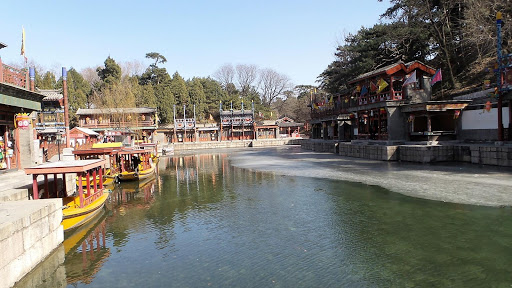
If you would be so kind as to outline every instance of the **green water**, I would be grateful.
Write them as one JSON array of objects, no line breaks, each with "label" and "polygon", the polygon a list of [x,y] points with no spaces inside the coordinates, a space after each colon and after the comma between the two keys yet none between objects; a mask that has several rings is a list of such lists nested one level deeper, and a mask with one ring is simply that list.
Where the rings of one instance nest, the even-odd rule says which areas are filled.
[{"label": "green water", "polygon": [[508,287],[512,285],[512,210],[508,208],[493,208],[452,204],[408,197],[379,187],[317,178],[283,176],[237,168],[230,165],[229,153],[180,156],[160,159],[158,177],[142,184],[122,184],[114,190],[105,212],[88,231],[85,242],[76,243],[51,277],[63,279],[44,282],[61,283],[70,287]]}]

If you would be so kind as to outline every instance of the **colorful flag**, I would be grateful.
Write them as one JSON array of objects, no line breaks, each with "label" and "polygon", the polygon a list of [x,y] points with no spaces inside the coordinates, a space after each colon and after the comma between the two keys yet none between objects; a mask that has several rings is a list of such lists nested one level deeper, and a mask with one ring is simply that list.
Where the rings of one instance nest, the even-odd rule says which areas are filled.
[{"label": "colorful flag", "polygon": [[384,79],[380,78],[377,84],[378,86],[378,90],[377,92],[379,93],[389,85]]},{"label": "colorful flag", "polygon": [[440,81],[442,81],[442,76],[441,67],[440,70],[439,68],[431,79],[431,86],[432,86],[436,83]]},{"label": "colorful flag", "polygon": [[361,90],[361,86],[359,85],[357,85],[355,89],[355,92],[360,92]]},{"label": "colorful flag", "polygon": [[373,81],[370,81],[370,90],[373,92],[375,92],[377,89],[378,88],[377,85],[375,85]]},{"label": "colorful flag", "polygon": [[22,39],[21,50],[21,54],[19,55],[25,56],[25,33],[23,25],[22,27]]},{"label": "colorful flag", "polygon": [[405,86],[409,84],[416,83],[417,83],[416,70],[406,79],[406,80],[403,84],[403,86]]},{"label": "colorful flag", "polygon": [[27,62],[27,57],[25,55],[25,31],[23,25],[22,28],[22,41],[21,48],[21,52],[20,56],[21,54],[24,58],[26,64]]},{"label": "colorful flag", "polygon": [[363,96],[368,93],[368,90],[366,86],[362,86],[360,96]]}]

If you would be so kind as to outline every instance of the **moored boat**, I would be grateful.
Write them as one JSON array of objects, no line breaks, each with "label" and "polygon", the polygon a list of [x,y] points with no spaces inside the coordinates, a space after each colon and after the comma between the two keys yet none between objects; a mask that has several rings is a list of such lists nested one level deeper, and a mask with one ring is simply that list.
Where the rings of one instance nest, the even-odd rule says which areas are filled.
[{"label": "moored boat", "polygon": [[158,157],[154,155],[152,149],[140,149],[124,148],[118,152],[120,157],[120,171],[118,175],[120,181],[128,181],[139,180],[147,178],[151,176],[155,173],[156,165],[158,161]]},{"label": "moored boat", "polygon": [[[103,207],[109,195],[103,185],[102,168],[107,161],[103,159],[91,159],[88,160],[61,161],[41,164],[33,167],[25,168],[25,173],[33,175],[33,199],[37,200],[42,197],[49,198],[62,198],[63,202],[63,215],[62,224],[65,231],[81,226],[96,215]],[[79,184],[77,187],[78,192],[68,196],[66,192],[66,181],[62,181],[63,187],[58,190],[57,175],[61,173],[64,180],[67,173],[77,173]],[[40,194],[37,178],[39,175],[43,175],[45,180],[44,191]],[[49,174],[54,175],[53,190],[49,190],[48,177]],[[82,177],[86,178],[88,182],[92,182],[92,185],[82,186]],[[99,181],[96,181],[96,172],[99,171]]]},{"label": "moored boat", "polygon": [[[80,150],[74,150],[73,153],[78,160],[95,159],[103,159],[108,160],[103,172],[103,185],[108,186],[111,188],[117,180],[119,168],[118,160],[118,152],[120,148],[116,148],[119,146],[114,146],[112,147],[96,148]],[[84,186],[88,185],[85,177],[82,177],[82,185]],[[99,182],[99,175],[96,175],[96,181]],[[78,178],[76,181],[78,186]],[[88,184],[91,185],[91,183]]]}]

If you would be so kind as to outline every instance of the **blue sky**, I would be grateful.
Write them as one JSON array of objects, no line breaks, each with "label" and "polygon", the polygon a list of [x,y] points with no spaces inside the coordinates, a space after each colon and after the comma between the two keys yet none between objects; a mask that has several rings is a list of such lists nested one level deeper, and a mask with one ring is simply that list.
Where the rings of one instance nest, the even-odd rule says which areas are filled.
[{"label": "blue sky", "polygon": [[109,55],[118,62],[137,60],[149,65],[150,61],[145,59],[146,52],[157,52],[165,56],[168,61],[164,66],[171,74],[177,71],[186,79],[211,75],[224,64],[253,64],[261,68],[270,68],[288,76],[295,85],[304,84],[314,85],[316,78],[334,59],[335,48],[347,33],[355,33],[362,26],[369,27],[378,22],[379,16],[389,5],[388,1],[379,2],[375,0],[343,1],[336,0],[294,1],[235,1],[231,0],[213,1],[95,1],[24,1],[22,6],[19,1],[6,0],[0,5],[2,12],[1,24],[3,32],[0,41],[9,46],[0,51],[3,63],[21,63],[21,26],[26,30],[26,56],[48,70],[59,71],[59,67],[73,67],[79,71],[83,68],[101,66]]}]

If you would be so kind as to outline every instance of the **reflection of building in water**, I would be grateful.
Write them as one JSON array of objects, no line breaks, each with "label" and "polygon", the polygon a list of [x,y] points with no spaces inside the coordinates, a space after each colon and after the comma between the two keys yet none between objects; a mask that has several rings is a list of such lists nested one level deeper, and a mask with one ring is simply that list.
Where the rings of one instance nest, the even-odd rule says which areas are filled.
[{"label": "reflection of building in water", "polygon": [[64,262],[66,270],[66,275],[67,283],[71,284],[79,282],[88,284],[91,283],[97,273],[111,254],[110,250],[106,245],[106,224],[105,222],[106,216],[103,212],[98,219],[93,219],[86,225],[78,229],[71,235],[66,235],[66,239],[63,244],[66,252],[66,258]]},{"label": "reflection of building in water", "polygon": [[185,192],[189,193],[191,189],[195,188],[199,193],[206,186],[206,182],[215,187],[217,181],[222,181],[223,190],[227,191],[231,183],[226,183],[229,179],[233,178],[243,179],[244,183],[248,181],[251,183],[262,178],[262,172],[257,172],[239,168],[230,165],[228,154],[223,153],[221,154],[210,154],[188,155],[178,156],[161,159],[160,163],[165,166],[159,169],[169,171],[171,175],[174,174],[176,178],[176,190],[179,195],[185,187]]},{"label": "reflection of building in water", "polygon": [[[153,196],[155,191],[156,178],[154,175],[150,177],[139,181],[135,181],[123,182],[116,187],[111,194],[111,198],[110,203],[113,209],[118,206],[129,204],[129,205],[142,207],[147,208],[149,207],[148,204],[151,204],[154,200]],[[131,202],[138,199],[143,199],[143,203],[137,202]]]}]

